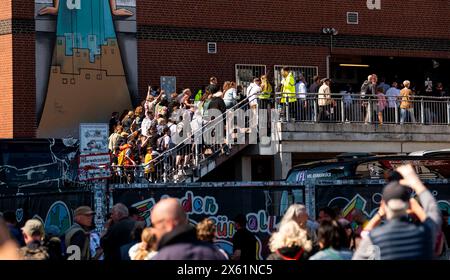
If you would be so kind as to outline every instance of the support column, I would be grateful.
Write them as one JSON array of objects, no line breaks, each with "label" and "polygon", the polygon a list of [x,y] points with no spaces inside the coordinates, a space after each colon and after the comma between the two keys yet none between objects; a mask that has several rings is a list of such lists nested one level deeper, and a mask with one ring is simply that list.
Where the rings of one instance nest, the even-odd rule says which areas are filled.
[{"label": "support column", "polygon": [[251,157],[247,156],[243,156],[241,159],[241,181],[252,181],[252,168]]},{"label": "support column", "polygon": [[292,167],[292,153],[280,152],[280,153],[276,154],[274,160],[274,164],[275,170],[274,175],[275,173],[275,180],[285,180],[288,173]]}]

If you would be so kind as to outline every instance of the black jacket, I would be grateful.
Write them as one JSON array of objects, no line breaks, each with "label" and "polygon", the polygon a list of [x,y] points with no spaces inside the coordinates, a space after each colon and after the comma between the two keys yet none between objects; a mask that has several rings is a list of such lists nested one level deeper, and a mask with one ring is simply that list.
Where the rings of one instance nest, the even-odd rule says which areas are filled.
[{"label": "black jacket", "polygon": [[225,256],[216,248],[212,245],[198,240],[196,236],[196,231],[194,227],[190,225],[186,225],[184,226],[180,226],[171,232],[164,235],[161,239],[158,246],[158,254],[151,260],[226,260]]},{"label": "black jacket", "polygon": [[135,225],[135,221],[129,218],[125,218],[117,223],[112,225],[107,231],[105,235],[101,239],[101,246],[104,251],[104,256],[105,260],[121,260],[121,256],[120,247],[131,242],[132,242],[131,233],[133,230]]}]

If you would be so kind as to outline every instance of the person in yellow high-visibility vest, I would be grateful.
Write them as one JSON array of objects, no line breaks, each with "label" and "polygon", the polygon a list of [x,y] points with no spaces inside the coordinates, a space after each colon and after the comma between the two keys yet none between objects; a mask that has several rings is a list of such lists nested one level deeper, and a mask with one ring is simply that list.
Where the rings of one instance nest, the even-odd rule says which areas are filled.
[{"label": "person in yellow high-visibility vest", "polygon": [[283,78],[281,84],[281,92],[282,97],[280,101],[283,108],[283,112],[286,112],[286,105],[288,108],[290,120],[295,120],[296,116],[296,110],[297,110],[296,106],[297,102],[295,82],[294,74],[291,72],[289,67],[282,67],[281,74]]},{"label": "person in yellow high-visibility vest", "polygon": [[261,75],[261,87],[262,91],[260,95],[258,97],[258,105],[259,109],[266,109],[271,108],[273,107],[272,102],[272,98],[273,90],[272,86],[269,81],[267,76],[263,75],[262,77]]},{"label": "person in yellow high-visibility vest", "polygon": [[282,76],[283,78],[281,83],[282,85],[282,96],[281,103],[286,103],[286,98],[288,103],[292,103],[297,101],[296,96],[295,80],[294,75],[290,70],[288,67],[283,67],[281,71]]}]

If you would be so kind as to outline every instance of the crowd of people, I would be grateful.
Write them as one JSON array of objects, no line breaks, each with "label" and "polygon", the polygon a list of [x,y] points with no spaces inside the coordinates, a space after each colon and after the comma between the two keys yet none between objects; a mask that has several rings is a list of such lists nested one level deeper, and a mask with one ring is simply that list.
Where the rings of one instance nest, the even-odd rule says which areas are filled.
[{"label": "crowd of people", "polygon": [[[213,220],[207,218],[196,225],[192,225],[178,200],[173,198],[167,198],[159,201],[151,211],[151,227],[147,227],[139,218],[137,210],[120,203],[113,206],[110,217],[106,223],[104,233],[92,232],[94,211],[88,206],[81,206],[74,211],[74,223],[66,232],[60,233],[58,228],[53,226],[45,228],[39,219],[29,219],[21,229],[17,228],[16,217],[7,211],[0,220],[0,258],[15,259],[48,260],[78,259],[85,260],[222,260],[247,261],[256,260],[257,244],[256,236],[247,229],[246,215],[241,214],[234,219],[235,231],[232,241],[234,252],[230,255],[215,245],[216,226]],[[449,259],[450,230],[447,211],[441,213],[432,194],[419,179],[412,166],[402,166],[397,169],[399,181],[393,181],[386,185],[382,193],[382,201],[377,213],[368,221],[361,210],[353,210],[351,222],[342,217],[340,212],[328,207],[320,209],[317,221],[311,220],[304,205],[294,204],[289,207],[268,242],[268,248],[271,253],[266,260],[294,260],[298,261],[315,260],[415,260]]]},{"label": "crowd of people", "polygon": [[[267,76],[257,77],[245,88],[232,81],[226,81],[221,87],[216,77],[210,77],[209,84],[194,94],[188,87],[179,93],[167,93],[149,86],[146,98],[133,110],[126,110],[120,114],[114,111],[109,122],[110,131],[109,146],[113,159],[114,175],[122,182],[132,182],[136,174],[136,166],[144,166],[138,173],[150,181],[156,181],[157,173],[179,172],[181,176],[190,166],[197,165],[199,160],[213,154],[229,154],[231,146],[225,140],[219,145],[183,145],[183,152],[174,151],[170,154],[166,154],[163,167],[155,165],[155,159],[180,143],[174,141],[174,135],[183,135],[183,130],[191,132],[190,138],[202,138],[202,126],[215,117],[208,116],[209,110],[215,109],[222,113],[246,100],[245,109],[275,109],[279,110],[281,120],[288,121],[346,122],[385,123],[415,123],[420,120],[423,112],[424,124],[447,123],[447,100],[418,102],[427,97],[450,97],[441,83],[418,93],[409,81],[393,82],[390,87],[383,77],[380,83],[376,74],[370,75],[362,85],[360,91],[355,92],[351,86],[347,86],[337,95],[330,78],[314,77],[310,86],[302,74],[295,74],[288,66],[281,69],[282,80],[276,88]],[[184,120],[189,120],[190,125],[186,129]]]},{"label": "crowd of people", "polygon": [[[216,77],[211,77],[208,85],[194,95],[190,89],[184,89],[180,94],[176,93],[167,94],[162,89],[155,89],[149,86],[146,98],[138,107],[131,111],[125,110],[121,115],[117,112],[113,113],[109,122],[110,134],[108,147],[112,155],[112,161],[116,177],[126,182],[132,182],[136,172],[136,166],[144,166],[141,173],[150,181],[157,181],[157,175],[163,168],[165,173],[175,170],[182,173],[200,160],[212,154],[229,154],[231,146],[226,143],[226,139],[220,144],[205,144],[197,145],[190,142],[184,145],[182,152],[165,153],[180,144],[173,138],[177,135],[183,135],[184,130],[192,133],[186,137],[196,138],[197,143],[202,141],[202,131],[202,127],[216,116],[209,116],[213,110],[221,114],[237,105],[244,104],[249,107],[255,107],[258,100],[268,100],[272,95],[272,87],[265,76],[254,80],[246,90],[239,86],[233,81],[227,81],[220,87]],[[163,166],[155,166],[156,158],[165,154]],[[186,129],[186,119],[190,125]]]}]

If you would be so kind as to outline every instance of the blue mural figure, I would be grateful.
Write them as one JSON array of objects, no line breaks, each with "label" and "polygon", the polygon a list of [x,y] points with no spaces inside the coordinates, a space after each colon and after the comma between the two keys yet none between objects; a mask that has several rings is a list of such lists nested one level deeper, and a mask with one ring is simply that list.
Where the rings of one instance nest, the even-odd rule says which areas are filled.
[{"label": "blue mural figure", "polygon": [[78,136],[78,129],[79,123],[106,122],[112,112],[132,107],[131,97],[114,23],[113,16],[126,17],[132,16],[133,12],[127,9],[117,9],[116,0],[53,0],[53,6],[43,8],[39,10],[39,16],[48,15],[57,16],[56,27],[56,40],[52,60],[46,96],[38,128],[38,137],[65,138]]}]

